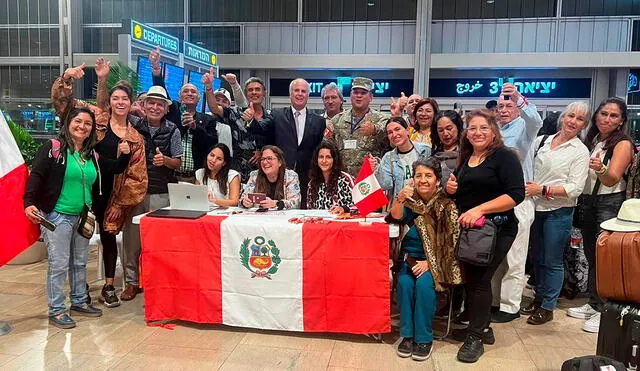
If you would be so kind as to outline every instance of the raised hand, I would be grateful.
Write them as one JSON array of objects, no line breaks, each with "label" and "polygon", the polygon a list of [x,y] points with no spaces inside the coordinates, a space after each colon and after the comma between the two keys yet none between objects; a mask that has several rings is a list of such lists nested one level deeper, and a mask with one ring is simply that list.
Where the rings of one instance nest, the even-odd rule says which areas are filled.
[{"label": "raised hand", "polygon": [[361,135],[366,136],[374,135],[376,130],[374,125],[367,119],[369,118],[365,118],[365,120],[363,124],[361,124],[358,130]]},{"label": "raised hand", "polygon": [[214,80],[214,75],[215,75],[213,66],[209,70],[209,72],[204,74],[201,81],[205,86],[206,89],[212,89],[213,84]]},{"label": "raised hand", "polygon": [[71,78],[76,80],[80,79],[85,76],[84,75],[84,69],[86,66],[85,62],[79,66],[73,67],[71,67],[66,70],[65,71],[63,75],[66,78]]},{"label": "raised hand", "polygon": [[149,57],[152,67],[153,70],[160,70],[160,48],[158,45],[155,49],[150,52]]},{"label": "raised hand", "polygon": [[400,106],[399,99],[397,102],[392,96],[391,98],[390,97],[391,101],[390,107],[391,115],[393,117],[398,117],[402,115],[402,109]]},{"label": "raised hand", "polygon": [[408,104],[408,96],[407,98],[404,92],[401,92],[401,95],[398,100],[398,103],[403,111]]},{"label": "raised hand", "polygon": [[513,84],[509,83],[504,83],[506,84],[503,84],[501,95],[504,96],[510,96],[510,99],[516,103],[519,99],[521,96],[517,89]]},{"label": "raised hand", "polygon": [[108,76],[110,71],[110,67],[111,61],[105,61],[103,57],[99,57],[96,62],[95,69],[95,71],[99,79],[104,78]]},{"label": "raised hand", "polygon": [[603,165],[602,161],[600,157],[600,153],[598,153],[595,157],[591,157],[589,163],[589,168],[595,171],[599,171],[602,169]]},{"label": "raised hand", "polygon": [[227,74],[221,75],[220,77],[226,81],[231,85],[233,85],[237,84],[237,78],[235,74],[229,73]]}]

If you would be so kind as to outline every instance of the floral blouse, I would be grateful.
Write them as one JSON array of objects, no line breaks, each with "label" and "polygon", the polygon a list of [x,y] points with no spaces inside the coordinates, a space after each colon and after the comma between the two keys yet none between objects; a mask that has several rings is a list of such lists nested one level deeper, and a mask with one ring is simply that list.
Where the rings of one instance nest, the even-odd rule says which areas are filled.
[{"label": "floral blouse", "polygon": [[[341,174],[338,179],[337,194],[331,195],[327,192],[326,184],[323,182],[318,185],[316,198],[311,196],[312,189],[311,188],[311,184],[309,184],[309,193],[307,199],[307,209],[323,209],[327,210],[336,205],[343,207],[347,212],[353,203],[352,198],[352,182],[345,174]],[[316,199],[312,202],[312,198]]]},{"label": "floral blouse", "polygon": [[[301,194],[298,175],[295,171],[288,169],[285,170],[284,193],[284,198],[283,200],[285,209],[296,209],[300,208],[301,200]],[[254,192],[258,171],[259,170],[255,170],[250,173],[248,181],[244,189],[244,191],[240,199],[239,205],[242,206],[242,199],[249,194]]]}]

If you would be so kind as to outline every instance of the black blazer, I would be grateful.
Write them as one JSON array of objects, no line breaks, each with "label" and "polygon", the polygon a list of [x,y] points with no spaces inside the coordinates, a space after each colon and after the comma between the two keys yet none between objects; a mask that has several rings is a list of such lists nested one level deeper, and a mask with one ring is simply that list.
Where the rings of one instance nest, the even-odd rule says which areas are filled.
[{"label": "black blazer", "polygon": [[300,145],[298,145],[297,130],[291,106],[287,107],[270,110],[272,115],[258,122],[254,119],[248,129],[254,133],[264,135],[270,139],[270,144],[276,145],[283,150],[287,168],[292,169],[298,174],[303,198],[305,201],[308,178],[308,174],[313,154],[313,152],[321,142],[324,136],[326,125],[325,119],[318,115],[314,114],[307,108],[304,134]]}]

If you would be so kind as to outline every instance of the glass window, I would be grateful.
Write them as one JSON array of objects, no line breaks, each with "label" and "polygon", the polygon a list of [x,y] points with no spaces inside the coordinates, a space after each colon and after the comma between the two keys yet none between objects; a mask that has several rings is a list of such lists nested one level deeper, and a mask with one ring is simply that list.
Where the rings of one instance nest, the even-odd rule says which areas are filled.
[{"label": "glass window", "polygon": [[202,47],[220,54],[240,54],[240,27],[232,26],[226,26],[224,27],[190,27],[190,42],[202,46]]},{"label": "glass window", "polygon": [[34,97],[45,98],[49,98],[51,93],[50,91],[52,84],[56,77],[60,75],[59,67],[49,66],[2,66],[0,69],[0,95],[3,99],[10,98],[29,98]]},{"label": "glass window", "polygon": [[640,51],[640,21],[636,20],[634,20],[632,26],[632,41],[631,50],[634,51]]},{"label": "glass window", "polygon": [[416,20],[417,0],[303,0],[303,21],[312,22],[345,21],[369,21],[392,20]]},{"label": "glass window", "polygon": [[83,0],[83,5],[84,23],[120,23],[124,19],[133,19],[145,23],[183,22],[184,4],[182,0]]},{"label": "glass window", "polygon": [[556,4],[556,0],[495,0],[491,1],[483,0],[433,0],[433,19],[439,20],[444,19],[480,19],[513,18],[551,17],[555,16]]},{"label": "glass window", "polygon": [[562,16],[612,16],[635,15],[640,15],[640,0],[563,0],[562,5]]},{"label": "glass window", "polygon": [[120,30],[119,28],[85,28],[83,31],[83,52],[88,53],[117,53],[117,35]]},{"label": "glass window", "polygon": [[297,22],[297,0],[189,0],[190,12],[190,20],[193,22]]}]

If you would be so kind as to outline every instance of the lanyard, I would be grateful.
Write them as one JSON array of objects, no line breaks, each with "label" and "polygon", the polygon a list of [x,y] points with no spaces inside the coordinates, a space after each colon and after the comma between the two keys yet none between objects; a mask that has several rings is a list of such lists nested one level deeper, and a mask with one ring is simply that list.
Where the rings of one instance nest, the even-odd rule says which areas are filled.
[{"label": "lanyard", "polygon": [[83,202],[87,207],[86,200],[86,181],[85,179],[83,166],[76,156],[76,153],[77,153],[79,157],[81,155],[78,152],[73,152],[72,156],[77,164],[81,173],[82,181],[81,179],[83,194]]}]

